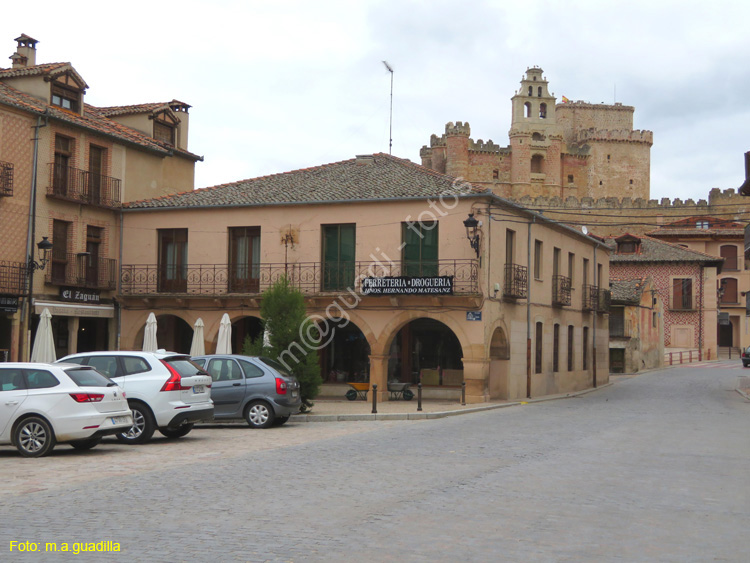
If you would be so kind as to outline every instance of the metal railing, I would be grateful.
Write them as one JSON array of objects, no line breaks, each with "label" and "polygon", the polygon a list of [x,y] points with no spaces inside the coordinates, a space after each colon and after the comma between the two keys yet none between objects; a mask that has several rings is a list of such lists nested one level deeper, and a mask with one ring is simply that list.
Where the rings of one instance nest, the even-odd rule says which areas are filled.
[{"label": "metal railing", "polygon": [[609,316],[609,334],[610,338],[632,338],[632,322],[619,316]]},{"label": "metal railing", "polygon": [[523,299],[527,298],[528,279],[528,270],[526,266],[511,264],[505,264],[504,277],[503,297],[514,299]]},{"label": "metal railing", "polygon": [[63,255],[53,256],[48,267],[46,275],[46,282],[55,285],[66,285],[96,289],[116,290],[117,272],[117,260],[106,258],[93,258],[89,255],[72,253],[66,253]]},{"label": "metal railing", "polygon": [[26,281],[28,273],[28,269],[26,264],[21,262],[0,261],[0,294],[5,294],[20,295],[25,293],[26,287]]},{"label": "metal railing", "polygon": [[49,163],[49,178],[48,195],[52,197],[107,207],[116,208],[121,207],[121,183],[120,179],[93,173],[72,167]]},{"label": "metal railing", "polygon": [[14,167],[12,163],[4,162],[0,161],[0,196],[13,196],[13,177]]},{"label": "metal railing", "polygon": [[608,289],[600,289],[598,293],[598,298],[597,309],[596,309],[599,314],[604,314],[609,312],[611,307],[611,291]]},{"label": "metal railing", "polygon": [[565,306],[571,304],[571,281],[569,277],[558,275],[553,276],[552,301],[552,305]]},{"label": "metal railing", "polygon": [[291,263],[264,263],[252,265],[202,264],[185,265],[172,267],[154,264],[123,264],[121,276],[121,290],[123,295],[139,295],[174,294],[216,296],[235,293],[246,294],[257,294],[263,292],[284,276],[288,278],[292,286],[307,295],[351,290],[361,292],[361,280],[367,277],[394,277],[443,276],[453,277],[453,294],[477,294],[479,290],[478,283],[478,260],[465,259],[394,263],[374,262],[352,262],[344,265],[340,263],[332,270],[330,264],[315,262]]},{"label": "metal railing", "polygon": [[[697,350],[685,350],[665,352],[664,361],[664,365],[677,365],[679,364],[697,362],[703,359],[700,350],[696,349]],[[710,349],[705,360],[710,360]]]},{"label": "metal railing", "polygon": [[691,311],[695,310],[695,304],[691,294],[687,294],[677,295],[671,294],[669,298],[669,306],[670,310],[681,311]]},{"label": "metal railing", "polygon": [[587,284],[582,285],[582,309],[586,311],[596,310],[598,305],[599,297],[599,287],[595,285]]}]

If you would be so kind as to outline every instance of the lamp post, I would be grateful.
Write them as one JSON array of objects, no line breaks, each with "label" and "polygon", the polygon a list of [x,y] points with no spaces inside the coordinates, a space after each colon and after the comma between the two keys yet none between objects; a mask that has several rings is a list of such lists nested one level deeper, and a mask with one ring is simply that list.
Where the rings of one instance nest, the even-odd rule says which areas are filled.
[{"label": "lamp post", "polygon": [[52,242],[48,240],[48,237],[44,236],[41,241],[37,243],[38,253],[38,262],[34,260],[32,255],[28,255],[27,264],[28,282],[27,307],[26,326],[22,333],[24,338],[23,349],[23,356],[25,361],[28,361],[30,354],[30,337],[31,323],[33,311],[32,309],[33,287],[34,272],[38,270],[43,271],[49,262],[49,253],[53,247]]},{"label": "lamp post", "polygon": [[[28,257],[27,267],[29,274],[37,270],[44,270],[49,261],[48,255],[53,246],[52,242],[48,241],[48,237],[44,236],[41,241],[37,245],[39,262],[35,261],[32,256]],[[30,284],[29,293],[31,294],[32,289]]]},{"label": "lamp post", "polygon": [[474,217],[474,213],[469,213],[467,220],[462,221],[466,229],[466,236],[470,243],[471,248],[475,250],[477,257],[480,255],[479,244],[479,232],[478,234],[479,221]]}]

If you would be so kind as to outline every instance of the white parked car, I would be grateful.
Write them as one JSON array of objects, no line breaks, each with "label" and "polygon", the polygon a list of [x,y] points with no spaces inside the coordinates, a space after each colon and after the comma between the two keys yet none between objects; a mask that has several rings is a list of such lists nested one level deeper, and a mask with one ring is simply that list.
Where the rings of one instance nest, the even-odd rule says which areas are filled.
[{"label": "white parked car", "polygon": [[195,422],[213,420],[214,406],[210,396],[212,378],[198,366],[191,362],[189,356],[161,350],[156,352],[126,351],[87,352],[67,356],[58,361],[91,366],[114,381],[125,390],[133,417],[133,424],[131,428],[116,435],[118,440],[125,443],[139,444],[149,441],[157,428],[167,438],[178,438],[189,433]]},{"label": "white parked car", "polygon": [[132,416],[124,391],[111,380],[99,373],[93,368],[70,364],[14,363],[0,363],[0,444],[13,444],[24,457],[39,457],[51,452],[56,443],[66,442],[78,449],[89,449],[98,444],[102,437],[129,429],[133,423]]}]

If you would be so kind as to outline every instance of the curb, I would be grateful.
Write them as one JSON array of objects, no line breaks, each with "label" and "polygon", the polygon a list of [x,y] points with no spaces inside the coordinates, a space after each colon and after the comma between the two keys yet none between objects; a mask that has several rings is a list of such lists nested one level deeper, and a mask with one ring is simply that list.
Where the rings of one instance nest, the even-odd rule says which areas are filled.
[{"label": "curb", "polygon": [[609,382],[596,388],[587,389],[562,395],[553,395],[508,403],[480,406],[457,410],[432,412],[391,413],[375,414],[336,414],[322,415],[306,414],[292,415],[289,422],[333,422],[385,420],[422,420],[435,419],[481,412],[490,410],[543,402],[577,397],[597,391],[613,385],[613,382]]},{"label": "curb", "polygon": [[750,401],[750,395],[746,392],[743,390],[738,388],[734,390],[746,399],[746,400]]}]

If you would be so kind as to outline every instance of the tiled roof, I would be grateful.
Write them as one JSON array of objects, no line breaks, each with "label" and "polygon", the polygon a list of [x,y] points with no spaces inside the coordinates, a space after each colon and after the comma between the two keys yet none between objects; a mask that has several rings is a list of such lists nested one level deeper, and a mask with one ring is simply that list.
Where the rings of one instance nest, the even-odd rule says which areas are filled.
[{"label": "tiled roof", "polygon": [[[693,216],[664,225],[657,229],[646,233],[650,236],[661,237],[676,237],[735,236],[744,234],[744,224],[728,219],[709,216]],[[704,225],[707,223],[709,228],[697,228],[698,224]]]},{"label": "tiled roof", "polygon": [[172,102],[164,102],[148,103],[123,106],[114,106],[98,108],[102,115],[109,117],[113,116],[134,114],[141,113],[153,113],[172,108],[170,107],[177,101],[173,100]]},{"label": "tiled roof", "polygon": [[646,282],[646,278],[636,278],[634,279],[610,279],[611,299],[612,303],[625,304],[639,304]]},{"label": "tiled roof", "polygon": [[[406,160],[381,153],[339,162],[215,186],[153,199],[131,202],[123,207],[133,209],[259,206],[279,204],[326,203],[359,200],[411,199],[432,198],[457,193],[454,178]],[[490,195],[490,191],[473,187],[460,193],[483,194]]]},{"label": "tiled roof", "polygon": [[723,259],[697,251],[688,249],[668,242],[655,239],[648,236],[642,236],[638,252],[631,254],[618,254],[616,250],[617,246],[613,237],[605,237],[604,242],[612,251],[610,258],[610,263],[657,262],[684,262],[713,263],[717,265],[723,263]]},{"label": "tiled roof", "polygon": [[56,63],[48,63],[25,67],[4,69],[0,69],[0,79],[34,76],[53,76],[69,70],[75,71],[69,62],[58,62]]},{"label": "tiled roof", "polygon": [[47,104],[40,99],[20,91],[2,82],[3,75],[0,75],[0,104],[4,104],[35,113],[44,113],[50,117],[107,136],[166,155],[175,153],[198,161],[202,158],[194,154],[163,143],[127,126],[120,124],[101,113],[99,109],[88,104],[84,104],[84,111],[82,115]]}]

